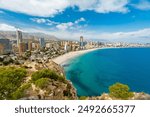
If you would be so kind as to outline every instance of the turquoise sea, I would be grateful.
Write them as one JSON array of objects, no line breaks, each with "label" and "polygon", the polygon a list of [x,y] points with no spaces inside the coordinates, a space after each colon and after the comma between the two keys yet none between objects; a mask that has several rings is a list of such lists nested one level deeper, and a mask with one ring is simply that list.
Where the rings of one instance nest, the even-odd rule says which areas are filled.
[{"label": "turquoise sea", "polygon": [[68,61],[63,65],[64,67],[67,79],[71,81],[76,89],[77,91],[78,96],[98,96],[105,92],[107,93],[108,91],[108,87],[113,84],[117,82],[123,83],[129,85],[131,91],[142,92],[150,93],[150,48],[113,48],[109,49],[100,49],[77,57]]}]

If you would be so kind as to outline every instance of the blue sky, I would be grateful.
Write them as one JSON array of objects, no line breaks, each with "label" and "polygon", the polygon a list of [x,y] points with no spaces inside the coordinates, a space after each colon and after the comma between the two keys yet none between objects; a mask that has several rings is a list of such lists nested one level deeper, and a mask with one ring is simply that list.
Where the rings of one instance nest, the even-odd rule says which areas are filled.
[{"label": "blue sky", "polygon": [[78,39],[82,35],[87,39],[93,39],[102,40],[117,41],[140,42],[145,42],[150,43],[150,0],[10,0],[0,0],[0,30],[15,30],[18,28],[26,32],[42,32],[48,34],[57,36],[58,38],[67,39]]}]

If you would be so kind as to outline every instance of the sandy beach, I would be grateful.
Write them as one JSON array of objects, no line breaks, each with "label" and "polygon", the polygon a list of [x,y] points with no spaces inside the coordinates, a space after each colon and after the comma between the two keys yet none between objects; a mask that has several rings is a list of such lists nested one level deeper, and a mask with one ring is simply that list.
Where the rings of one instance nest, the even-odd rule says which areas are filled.
[{"label": "sandy beach", "polygon": [[70,52],[63,55],[55,58],[53,59],[52,59],[55,63],[59,64],[63,64],[65,62],[70,59],[81,55],[92,51],[100,49],[101,48],[95,48],[93,49],[84,50],[78,51]]}]

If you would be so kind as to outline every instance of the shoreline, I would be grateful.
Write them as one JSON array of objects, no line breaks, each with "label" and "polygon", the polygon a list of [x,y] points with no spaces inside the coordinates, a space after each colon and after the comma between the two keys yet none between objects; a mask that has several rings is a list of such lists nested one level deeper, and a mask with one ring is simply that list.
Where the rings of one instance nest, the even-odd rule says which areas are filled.
[{"label": "shoreline", "polygon": [[60,65],[73,58],[87,53],[100,49],[104,49],[102,48],[92,48],[94,49],[90,49],[77,51],[70,52],[63,55],[57,57],[51,60],[58,64]]},{"label": "shoreline", "polygon": [[61,65],[71,59],[78,56],[91,52],[96,50],[103,49],[117,48],[140,48],[138,47],[102,47],[100,48],[95,48],[84,50],[75,51],[69,52],[65,54],[64,54],[52,59],[52,61],[60,65]]}]

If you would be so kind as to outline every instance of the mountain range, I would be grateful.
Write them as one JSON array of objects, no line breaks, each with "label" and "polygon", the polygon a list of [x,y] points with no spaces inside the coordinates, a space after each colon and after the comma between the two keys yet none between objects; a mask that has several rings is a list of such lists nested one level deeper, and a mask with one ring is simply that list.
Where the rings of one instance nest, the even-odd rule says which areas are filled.
[{"label": "mountain range", "polygon": [[[35,39],[44,38],[46,40],[60,40],[58,38],[52,35],[50,35],[42,33],[33,33],[35,32],[31,33],[22,32],[23,39]],[[16,32],[14,31],[0,31],[0,38],[4,38],[12,40],[16,40]]]}]

